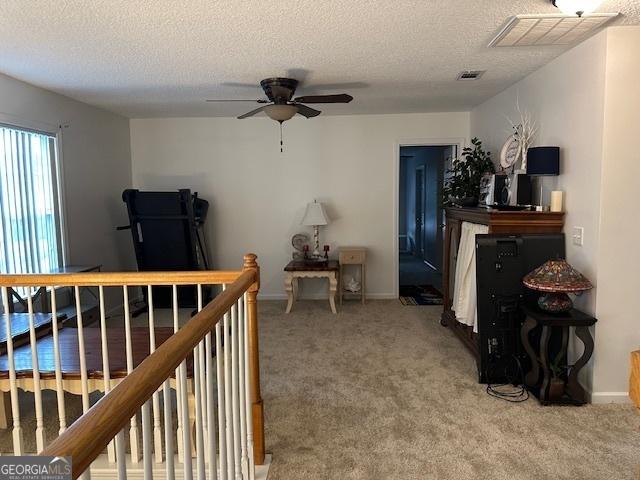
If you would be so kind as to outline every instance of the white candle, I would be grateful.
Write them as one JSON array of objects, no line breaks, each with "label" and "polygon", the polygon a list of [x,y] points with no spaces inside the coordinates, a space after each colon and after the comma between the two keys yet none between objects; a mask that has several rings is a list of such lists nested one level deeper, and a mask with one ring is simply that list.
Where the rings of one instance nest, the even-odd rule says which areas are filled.
[{"label": "white candle", "polygon": [[563,191],[552,191],[551,194],[551,206],[550,210],[553,212],[562,212],[563,210]]}]

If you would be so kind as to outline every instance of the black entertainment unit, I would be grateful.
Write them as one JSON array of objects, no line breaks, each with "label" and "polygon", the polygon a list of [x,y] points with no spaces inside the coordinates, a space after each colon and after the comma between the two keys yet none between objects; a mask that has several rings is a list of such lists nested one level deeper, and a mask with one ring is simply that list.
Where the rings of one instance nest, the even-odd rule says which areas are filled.
[{"label": "black entertainment unit", "polygon": [[529,358],[525,352],[520,339],[520,330],[524,320],[523,305],[535,303],[538,294],[525,288],[522,283],[522,278],[528,273],[550,259],[565,257],[565,234],[527,234],[517,235],[495,234],[476,235],[476,271],[479,348],[478,373],[480,383],[511,383],[529,369]]}]

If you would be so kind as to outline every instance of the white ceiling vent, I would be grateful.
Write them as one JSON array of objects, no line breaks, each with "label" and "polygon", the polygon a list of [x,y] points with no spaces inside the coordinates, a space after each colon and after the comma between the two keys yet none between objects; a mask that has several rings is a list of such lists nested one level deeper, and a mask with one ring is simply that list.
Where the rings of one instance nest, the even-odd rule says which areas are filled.
[{"label": "white ceiling vent", "polygon": [[489,47],[509,47],[543,45],[566,45],[574,43],[598,29],[619,14],[617,13],[597,13],[580,17],[559,14],[521,15],[513,17],[494,39],[489,43]]},{"label": "white ceiling vent", "polygon": [[476,80],[480,78],[486,71],[482,70],[467,70],[469,71],[464,71],[458,74],[457,79],[457,80],[462,81],[467,81]]}]

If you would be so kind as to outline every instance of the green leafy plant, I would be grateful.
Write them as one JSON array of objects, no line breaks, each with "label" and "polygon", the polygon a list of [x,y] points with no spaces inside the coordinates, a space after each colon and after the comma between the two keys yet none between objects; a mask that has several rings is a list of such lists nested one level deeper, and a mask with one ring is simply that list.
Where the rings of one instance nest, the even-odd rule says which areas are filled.
[{"label": "green leafy plant", "polygon": [[483,150],[481,141],[477,138],[473,138],[471,142],[473,146],[464,148],[462,152],[462,158],[455,159],[452,164],[452,168],[447,170],[448,177],[445,181],[445,185],[442,191],[443,199],[443,206],[454,204],[458,201],[463,200],[469,201],[477,203],[480,192],[480,185],[481,179],[486,173],[495,173],[495,167],[492,161],[490,152]]}]

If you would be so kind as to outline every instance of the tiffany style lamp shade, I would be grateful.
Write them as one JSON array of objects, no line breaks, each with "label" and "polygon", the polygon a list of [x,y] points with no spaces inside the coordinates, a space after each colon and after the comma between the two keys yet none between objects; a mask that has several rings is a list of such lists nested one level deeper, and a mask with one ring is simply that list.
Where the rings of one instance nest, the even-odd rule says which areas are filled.
[{"label": "tiffany style lamp shade", "polygon": [[567,312],[573,307],[573,302],[566,293],[579,293],[593,288],[593,285],[579,272],[572,267],[563,259],[557,260],[550,260],[545,263],[525,276],[523,280],[524,285],[531,289],[543,292],[538,301],[538,306],[543,310],[554,313]]}]

